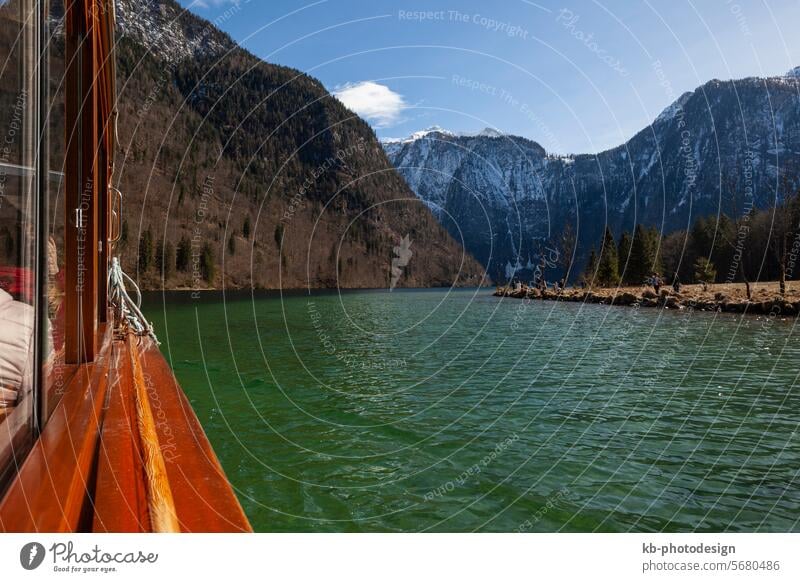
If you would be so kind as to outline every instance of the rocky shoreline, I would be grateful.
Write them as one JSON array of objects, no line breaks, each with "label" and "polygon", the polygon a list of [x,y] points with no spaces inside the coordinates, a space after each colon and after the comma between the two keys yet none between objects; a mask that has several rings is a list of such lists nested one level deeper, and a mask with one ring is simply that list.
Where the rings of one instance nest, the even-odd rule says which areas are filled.
[{"label": "rocky shoreline", "polygon": [[634,306],[682,310],[715,311],[731,313],[793,317],[800,315],[800,284],[788,282],[785,296],[779,293],[777,283],[752,284],[751,296],[748,300],[745,284],[684,285],[678,293],[670,287],[662,287],[657,294],[652,287],[582,288],[566,288],[560,291],[550,289],[544,291],[523,285],[498,287],[493,296],[535,300],[577,302],[622,306]]}]

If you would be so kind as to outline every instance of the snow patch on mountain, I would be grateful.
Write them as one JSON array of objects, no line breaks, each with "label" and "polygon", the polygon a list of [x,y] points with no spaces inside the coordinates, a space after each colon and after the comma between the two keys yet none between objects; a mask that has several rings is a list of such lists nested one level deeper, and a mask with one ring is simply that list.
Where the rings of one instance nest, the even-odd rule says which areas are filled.
[{"label": "snow patch on mountain", "polygon": [[162,59],[172,62],[178,62],[185,59],[222,55],[236,46],[230,38],[211,23],[203,21],[172,0],[115,0],[115,7],[118,32],[121,36],[129,36]]},{"label": "snow patch on mountain", "polygon": [[410,136],[403,138],[384,138],[380,141],[385,144],[402,143],[410,143],[420,139],[426,138],[432,134],[440,134],[444,136],[454,136],[455,134],[446,130],[438,125],[434,125],[426,129],[412,133]]},{"label": "snow patch on mountain", "polygon": [[674,102],[664,109],[654,121],[654,124],[666,123],[672,121],[683,109],[685,105],[695,92],[691,91],[686,92]]},{"label": "snow patch on mountain", "polygon": [[500,138],[505,137],[503,133],[493,128],[487,127],[482,130],[476,134],[473,134],[478,137]]}]

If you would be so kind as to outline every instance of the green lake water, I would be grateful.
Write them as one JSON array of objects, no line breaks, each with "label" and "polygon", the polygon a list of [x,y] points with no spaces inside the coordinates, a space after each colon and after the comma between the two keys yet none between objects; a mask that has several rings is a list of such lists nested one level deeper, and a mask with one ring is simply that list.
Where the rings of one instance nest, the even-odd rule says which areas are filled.
[{"label": "green lake water", "polygon": [[203,425],[256,531],[797,531],[800,518],[800,339],[795,321],[715,314],[498,299],[485,289],[266,295],[209,294],[195,300],[187,293],[148,295],[144,308],[155,324],[164,351]]}]

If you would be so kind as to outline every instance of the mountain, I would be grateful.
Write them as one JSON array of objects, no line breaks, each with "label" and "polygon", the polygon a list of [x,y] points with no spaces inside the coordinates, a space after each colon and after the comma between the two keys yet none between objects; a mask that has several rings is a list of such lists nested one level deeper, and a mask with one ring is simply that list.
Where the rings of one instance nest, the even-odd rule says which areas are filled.
[{"label": "mountain", "polygon": [[389,158],[418,196],[427,203],[453,236],[464,239],[466,248],[485,265],[491,277],[502,280],[516,269],[530,267],[546,247],[558,249],[560,237],[569,224],[578,237],[575,277],[579,273],[592,246],[597,246],[607,223],[617,236],[624,230],[632,231],[636,223],[655,226],[664,234],[689,225],[700,216],[741,214],[751,207],[763,208],[775,202],[776,194],[798,186],[800,171],[800,66],[784,76],[726,81],[713,80],[683,95],[661,113],[652,124],[620,146],[595,155],[549,155],[538,143],[521,137],[499,135],[493,131],[472,136],[461,136],[435,128],[403,140],[391,140],[383,144]]},{"label": "mountain", "polygon": [[[124,220],[119,248],[125,266],[146,288],[199,286],[279,288],[322,287],[388,287],[392,281],[392,262],[400,247],[406,258],[397,285],[404,286],[479,285],[485,271],[439,224],[390,164],[372,129],[327,92],[320,82],[299,71],[263,62],[243,49],[217,27],[185,10],[173,0],[116,0],[120,148],[114,178],[124,196]],[[161,267],[163,257],[168,265],[164,282]],[[233,3],[221,19],[240,8]]]}]

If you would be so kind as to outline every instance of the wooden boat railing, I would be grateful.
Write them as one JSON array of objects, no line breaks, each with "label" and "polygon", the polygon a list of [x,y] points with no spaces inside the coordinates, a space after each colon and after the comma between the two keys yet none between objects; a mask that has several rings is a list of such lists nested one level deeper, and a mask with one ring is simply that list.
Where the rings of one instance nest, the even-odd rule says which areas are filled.
[{"label": "wooden boat railing", "polygon": [[230,484],[187,399],[154,341],[129,335],[124,339],[112,339],[109,326],[103,327],[102,350],[94,362],[79,367],[44,430],[0,504],[0,530],[10,532],[150,532],[248,532],[252,529]]}]

